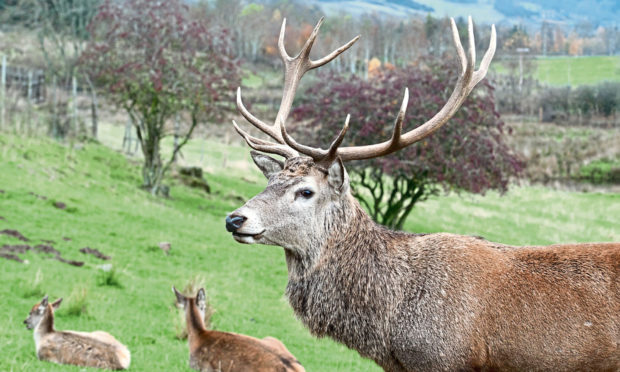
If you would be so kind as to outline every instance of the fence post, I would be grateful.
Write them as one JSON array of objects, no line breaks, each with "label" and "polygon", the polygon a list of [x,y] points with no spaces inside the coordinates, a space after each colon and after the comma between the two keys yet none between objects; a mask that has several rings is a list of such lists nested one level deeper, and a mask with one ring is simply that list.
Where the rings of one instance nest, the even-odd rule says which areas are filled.
[{"label": "fence post", "polygon": [[77,81],[75,76],[72,76],[72,108],[71,106],[72,112],[72,127],[73,127],[75,131],[75,135],[77,136],[79,132],[78,123],[77,101]]},{"label": "fence post", "polygon": [[27,98],[29,104],[32,100],[32,95],[33,75],[33,71],[29,69],[28,73]]},{"label": "fence post", "polygon": [[50,120],[52,126],[51,131],[53,138],[58,138],[59,134],[59,130],[60,120],[58,110],[57,84],[57,79],[56,75],[52,75],[52,90],[53,88],[52,97],[52,116]]},{"label": "fence post", "polygon": [[27,88],[27,99],[26,104],[27,108],[26,117],[26,121],[24,124],[24,129],[25,133],[31,132],[32,134],[34,123],[33,125],[32,111],[33,79],[33,71],[29,69],[27,79],[28,77]]},{"label": "fence post", "polygon": [[5,103],[6,97],[6,57],[7,56],[3,55],[2,60],[1,72],[0,83],[0,103],[1,107],[0,118],[0,129],[5,128],[5,116],[6,112],[5,108],[6,102]]}]

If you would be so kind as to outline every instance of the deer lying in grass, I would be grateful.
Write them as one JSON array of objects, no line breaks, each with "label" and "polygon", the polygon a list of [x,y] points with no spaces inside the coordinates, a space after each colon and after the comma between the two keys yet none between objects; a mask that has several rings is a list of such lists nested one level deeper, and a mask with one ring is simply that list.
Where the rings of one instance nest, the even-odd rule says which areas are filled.
[{"label": "deer lying in grass", "polygon": [[38,359],[57,363],[117,370],[127,369],[130,364],[130,351],[107,332],[99,331],[92,332],[58,331],[54,330],[54,311],[61,305],[62,297],[51,304],[47,301],[49,296],[45,296],[40,303],[35,304],[31,310],[28,317],[24,322],[28,329],[34,329],[34,337],[37,355]]},{"label": "deer lying in grass", "polygon": [[306,371],[299,362],[286,348],[283,343],[272,337],[267,337],[261,340],[250,336],[231,333],[206,330],[204,323],[204,314],[206,307],[206,298],[204,289],[199,289],[195,298],[185,296],[172,287],[176,297],[177,305],[185,310],[188,333],[188,337],[190,353],[190,367],[196,370],[212,372],[246,372],[257,371],[301,372]]},{"label": "deer lying in grass", "polygon": [[461,71],[454,90],[444,107],[429,121],[403,134],[402,127],[408,96],[407,90],[390,140],[369,146],[339,147],[348,128],[349,116],[341,132],[327,150],[301,145],[287,134],[285,125],[300,78],[307,71],[327,63],[352,45],[357,38],[320,60],[309,60],[309,54],[321,22],[315,28],[299,54],[292,59],[284,49],[285,22],[282,26],[278,45],[285,67],[284,91],[281,105],[274,124],[268,125],[254,116],[244,106],[238,89],[237,105],[243,116],[253,125],[271,137],[269,141],[253,137],[233,123],[237,131],[254,150],[284,156],[285,163],[253,151],[253,160],[269,180],[266,189],[226,217],[226,226],[237,242],[278,245],[284,248],[289,278],[286,293],[295,313],[314,335],[331,337],[375,361],[387,371],[620,371],[620,243],[554,245],[543,247],[513,247],[487,241],[481,238],[443,233],[433,234],[412,234],[388,230],[374,223],[351,194],[348,175],[342,162],[383,156],[408,146],[430,135],[449,120],[478,82],[484,78],[495,50],[496,36],[493,26],[489,48],[476,72],[473,26],[469,18],[469,59],[462,47],[454,20],[452,29]]}]

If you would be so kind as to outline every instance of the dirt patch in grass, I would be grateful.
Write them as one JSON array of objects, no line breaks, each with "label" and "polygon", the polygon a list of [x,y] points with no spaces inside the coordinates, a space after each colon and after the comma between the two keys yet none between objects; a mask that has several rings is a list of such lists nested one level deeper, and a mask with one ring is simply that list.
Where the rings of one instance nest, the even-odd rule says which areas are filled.
[{"label": "dirt patch in grass", "polygon": [[21,263],[25,262],[17,254],[23,254],[28,251],[32,251],[40,254],[51,254],[54,256],[52,258],[64,263],[74,266],[80,267],[84,265],[84,262],[66,259],[62,257],[60,252],[51,245],[44,244],[40,244],[33,247],[29,245],[23,244],[17,245],[3,245],[0,249],[0,257],[7,259],[16,261]]},{"label": "dirt patch in grass", "polygon": [[0,234],[2,234],[14,237],[22,241],[29,241],[31,240],[27,238],[18,231],[16,230],[9,229],[5,229],[1,231],[0,230]]},{"label": "dirt patch in grass", "polygon": [[112,258],[111,257],[104,254],[98,250],[97,249],[93,249],[89,247],[84,247],[79,250],[79,251],[84,254],[90,254],[100,259],[105,260],[109,260]]}]

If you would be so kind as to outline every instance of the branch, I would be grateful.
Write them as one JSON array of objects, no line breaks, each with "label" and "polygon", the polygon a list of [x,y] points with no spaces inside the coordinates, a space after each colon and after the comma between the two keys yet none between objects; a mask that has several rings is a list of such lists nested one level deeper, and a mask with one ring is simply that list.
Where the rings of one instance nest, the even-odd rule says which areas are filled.
[{"label": "branch", "polygon": [[173,152],[170,158],[165,165],[162,170],[162,174],[165,174],[176,157],[176,156],[179,151],[189,140],[194,130],[197,126],[198,122],[197,117],[198,112],[197,106],[194,106],[191,113],[191,125],[187,133],[184,137],[173,150]]},{"label": "branch", "polygon": [[[406,219],[414,207],[416,202],[422,198],[425,194],[425,185],[423,182],[417,189],[417,190],[412,196],[409,203],[401,210],[401,214],[398,218],[395,226],[398,226],[398,229],[402,227]],[[409,189],[413,189],[410,186]],[[413,180],[410,181],[413,183]]]}]

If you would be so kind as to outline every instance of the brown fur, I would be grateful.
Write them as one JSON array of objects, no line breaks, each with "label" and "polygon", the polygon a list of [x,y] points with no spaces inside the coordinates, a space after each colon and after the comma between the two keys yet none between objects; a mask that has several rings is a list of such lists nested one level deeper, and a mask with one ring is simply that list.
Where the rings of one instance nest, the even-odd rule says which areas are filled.
[{"label": "brown fur", "polygon": [[68,331],[55,331],[54,326],[54,307],[58,307],[60,300],[53,304],[49,304],[46,297],[43,303],[39,303],[34,306],[25,322],[28,326],[34,328],[36,349],[38,359],[55,363],[116,370],[127,369],[130,363],[130,354],[126,347],[115,339],[112,335],[102,331],[96,331],[91,333]]},{"label": "brown fur", "polygon": [[195,298],[184,297],[175,290],[179,304],[185,308],[190,354],[190,367],[196,370],[207,372],[266,372],[270,371],[281,372],[304,372],[305,370],[298,361],[286,348],[280,341],[272,337],[267,337],[262,340],[244,335],[225,332],[207,330]]},{"label": "brown fur", "polygon": [[[334,163],[327,172],[313,167],[311,158],[288,159],[283,171],[271,175],[267,188],[232,214],[247,218],[234,235],[239,242],[272,244],[284,247],[289,273],[289,281],[286,292],[295,313],[314,335],[331,337],[375,361],[387,371],[620,371],[620,243],[571,244],[540,247],[514,247],[490,242],[480,238],[450,234],[411,234],[387,230],[370,219],[350,193],[346,172],[339,173],[340,164]],[[306,200],[299,196],[299,188],[314,190],[314,195]],[[255,159],[261,170],[267,159]]]}]

